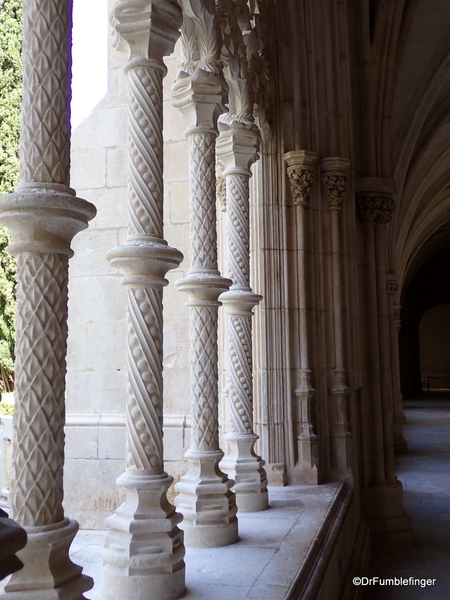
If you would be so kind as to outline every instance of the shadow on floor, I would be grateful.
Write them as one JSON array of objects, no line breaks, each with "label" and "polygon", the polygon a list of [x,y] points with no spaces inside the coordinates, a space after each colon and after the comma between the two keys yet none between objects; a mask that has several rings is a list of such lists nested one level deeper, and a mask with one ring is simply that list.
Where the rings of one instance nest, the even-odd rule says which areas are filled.
[{"label": "shadow on floor", "polygon": [[[450,597],[450,392],[427,394],[421,399],[405,401],[405,413],[407,421],[402,431],[408,442],[409,453],[396,457],[396,473],[403,486],[404,492],[404,507],[412,520],[414,528],[414,542],[410,547],[373,559],[371,567],[371,576],[381,578],[403,578],[408,580],[408,585],[374,585],[365,587],[363,600],[443,600]],[[409,583],[409,578],[419,579],[421,583],[413,585]],[[427,585],[425,580],[434,580],[434,584]]]}]

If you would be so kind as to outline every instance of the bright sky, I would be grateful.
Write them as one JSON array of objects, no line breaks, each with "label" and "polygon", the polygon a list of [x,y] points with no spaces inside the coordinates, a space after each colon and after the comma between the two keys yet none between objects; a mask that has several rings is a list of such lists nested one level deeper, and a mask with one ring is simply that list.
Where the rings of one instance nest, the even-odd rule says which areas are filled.
[{"label": "bright sky", "polygon": [[76,128],[89,114],[107,92],[108,28],[109,19],[108,14],[108,0],[74,0],[73,5],[72,95],[71,111],[72,129]]}]

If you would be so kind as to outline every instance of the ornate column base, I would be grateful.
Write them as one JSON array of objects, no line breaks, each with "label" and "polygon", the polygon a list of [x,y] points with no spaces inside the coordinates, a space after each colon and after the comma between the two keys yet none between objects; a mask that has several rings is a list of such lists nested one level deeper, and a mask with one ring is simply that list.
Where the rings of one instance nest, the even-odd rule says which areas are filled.
[{"label": "ornate column base", "polygon": [[200,451],[188,450],[185,456],[190,464],[190,469],[174,487],[180,494],[175,498],[174,503],[183,515],[183,527],[186,546],[199,547],[218,547],[228,545],[238,541],[238,524],[236,514],[237,510],[234,493],[230,490],[235,482],[227,478],[227,474],[220,472],[219,463],[223,456],[223,451]]},{"label": "ornate column base", "polygon": [[130,471],[120,475],[116,484],[126,490],[126,501],[105,521],[110,530],[106,538],[103,556],[102,583],[102,597],[106,600],[174,600],[183,594],[185,587],[185,572],[183,538],[183,533],[177,526],[182,518],[167,500],[166,493],[174,478],[164,473],[157,475],[145,475]]},{"label": "ornate column base", "polygon": [[25,528],[28,538],[26,547],[16,555],[23,562],[24,568],[13,575],[5,587],[5,592],[0,598],[4,600],[84,600],[83,593],[87,591],[93,587],[93,579],[82,574],[82,568],[72,563],[69,557],[69,548],[78,530],[78,523],[67,518],[57,524],[39,527],[40,526]]},{"label": "ornate column base", "polygon": [[229,446],[229,454],[220,462],[220,467],[235,483],[233,490],[236,496],[236,504],[240,512],[255,512],[264,510],[269,507],[267,485],[267,477],[264,468],[265,461],[260,458],[254,451],[255,442],[260,438],[255,434],[230,434],[226,436]]},{"label": "ornate column base", "polygon": [[289,478],[292,483],[297,484],[310,484],[315,485],[319,484],[318,455],[318,440],[316,435],[313,430],[312,420],[312,402],[316,393],[310,382],[310,370],[302,369],[300,375],[300,385],[295,391],[295,395],[298,415],[296,420],[297,442],[297,462],[291,473]]}]

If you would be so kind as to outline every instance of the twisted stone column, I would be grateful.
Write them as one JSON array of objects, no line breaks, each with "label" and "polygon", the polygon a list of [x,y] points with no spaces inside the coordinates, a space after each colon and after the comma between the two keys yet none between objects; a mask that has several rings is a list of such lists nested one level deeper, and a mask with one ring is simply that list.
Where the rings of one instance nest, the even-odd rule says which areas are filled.
[{"label": "twisted stone column", "polygon": [[163,451],[163,409],[162,340],[163,336],[162,289],[167,283],[164,274],[178,266],[183,257],[179,251],[169,247],[163,237],[163,197],[162,80],[166,70],[161,57],[170,53],[178,36],[181,17],[179,8],[168,0],[132,2],[127,0],[117,3],[115,8],[116,30],[129,45],[131,57],[125,67],[129,85],[129,184],[128,188],[129,230],[124,245],[107,252],[108,260],[125,274],[122,282],[127,288],[127,390],[126,423],[127,429],[126,472],[116,481],[126,492],[126,500],[106,522],[110,530],[106,538],[103,559],[102,598],[117,600],[170,600],[178,597],[184,592],[185,578],[183,535],[178,526],[182,518],[168,501],[166,493],[173,480],[164,470]]},{"label": "twisted stone column", "polygon": [[217,264],[215,145],[217,134],[216,120],[217,106],[220,101],[221,79],[215,75],[198,69],[190,76],[181,72],[174,84],[173,93],[175,104],[186,117],[186,133],[189,143],[191,230],[190,237],[190,270],[187,277],[177,282],[178,289],[187,293],[191,324],[191,387],[192,427],[190,448],[186,454],[190,469],[175,487],[179,494],[174,501],[184,516],[183,526],[187,545],[209,547],[227,545],[238,540],[235,496],[231,489],[233,483],[218,467],[223,455],[219,445],[218,410],[218,347],[217,336],[219,297],[232,283],[220,275]]},{"label": "twisted stone column", "polygon": [[373,529],[375,540],[382,539],[387,535],[393,537],[408,537],[411,527],[409,518],[403,510],[402,493],[402,486],[395,476],[393,441],[393,420],[391,350],[389,331],[389,322],[388,299],[386,292],[387,257],[386,226],[392,216],[395,206],[393,193],[395,182],[388,180],[374,177],[357,180],[356,187],[360,214],[364,224],[366,271],[366,293],[367,313],[366,313],[370,387],[369,398],[372,415],[371,424],[372,428],[373,466],[372,482],[366,490],[365,512]]},{"label": "twisted stone column", "polygon": [[299,341],[299,381],[295,391],[295,396],[297,400],[296,421],[296,431],[298,460],[296,482],[301,483],[317,484],[319,479],[318,468],[318,440],[314,431],[312,413],[315,391],[311,383],[311,373],[309,365],[309,339],[308,335],[306,293],[308,283],[306,275],[306,259],[307,211],[314,179],[315,154],[305,151],[293,151],[285,154],[285,158],[292,196],[296,207],[297,260],[299,327],[298,337]]},{"label": "twisted stone column", "polygon": [[334,360],[335,364],[333,382],[329,389],[332,431],[332,470],[339,478],[348,477],[350,473],[351,436],[348,425],[347,416],[347,395],[349,390],[345,382],[344,351],[343,337],[344,333],[342,307],[342,274],[340,240],[340,216],[343,202],[346,197],[348,161],[338,157],[330,157],[322,160],[320,164],[322,174],[321,178],[324,186],[328,208],[330,212],[331,238],[332,284],[334,336]]},{"label": "twisted stone column", "polygon": [[6,586],[3,598],[32,599],[82,599],[84,592],[92,587],[92,579],[81,574],[82,569],[71,562],[68,556],[69,547],[78,529],[78,523],[65,518],[62,505],[63,488],[66,353],[67,347],[67,304],[68,258],[73,254],[70,248],[71,239],[95,216],[95,209],[90,203],[75,197],[75,192],[69,187],[70,153],[69,101],[70,87],[71,2],[67,0],[25,0],[23,7],[23,85],[20,184],[14,193],[2,197],[0,204],[0,220],[12,231],[13,241],[9,250],[17,257],[18,299],[16,330],[17,336],[15,374],[16,413],[14,419],[11,503],[12,516],[28,533],[28,545],[17,554],[24,565],[24,569],[14,574]]},{"label": "twisted stone column", "polygon": [[230,452],[220,466],[235,482],[234,490],[239,511],[246,512],[260,511],[268,508],[267,477],[264,468],[264,462],[255,452],[254,447],[258,437],[253,430],[253,380],[252,325],[253,308],[262,300],[262,296],[253,293],[250,286],[250,239],[249,190],[250,166],[256,160],[259,143],[259,133],[256,126],[250,128],[235,122],[228,126],[223,124],[217,147],[218,156],[225,167],[223,175],[226,182],[226,208],[227,274],[233,283],[229,291],[223,293],[220,298],[227,310],[228,348],[227,374],[230,417],[230,427],[227,439]]}]

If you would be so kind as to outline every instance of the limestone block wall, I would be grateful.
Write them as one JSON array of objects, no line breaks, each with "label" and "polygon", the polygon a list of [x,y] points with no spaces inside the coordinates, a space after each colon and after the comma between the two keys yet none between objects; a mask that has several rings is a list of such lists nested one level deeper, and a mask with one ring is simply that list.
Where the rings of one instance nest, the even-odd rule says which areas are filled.
[{"label": "limestone block wall", "polygon": [[[82,528],[103,528],[105,518],[113,512],[120,500],[115,482],[125,465],[125,400],[126,384],[125,323],[126,291],[116,271],[105,258],[105,253],[122,242],[126,236],[127,222],[126,208],[127,200],[127,138],[126,79],[123,73],[123,54],[111,50],[108,93],[72,134],[72,184],[79,196],[92,202],[97,208],[97,216],[73,243],[74,255],[70,262],[69,321],[65,487],[65,509],[67,514],[77,519]],[[171,104],[171,87],[179,60],[176,55],[167,59],[168,74],[165,80],[165,238],[171,246],[181,250],[185,258],[179,269],[168,274],[169,283],[164,292],[165,440],[166,470],[178,480],[184,470],[183,455],[189,444],[190,403],[189,398],[189,324],[184,296],[175,290],[174,281],[184,276],[189,267],[188,153],[183,133],[184,125],[181,115]]]}]

